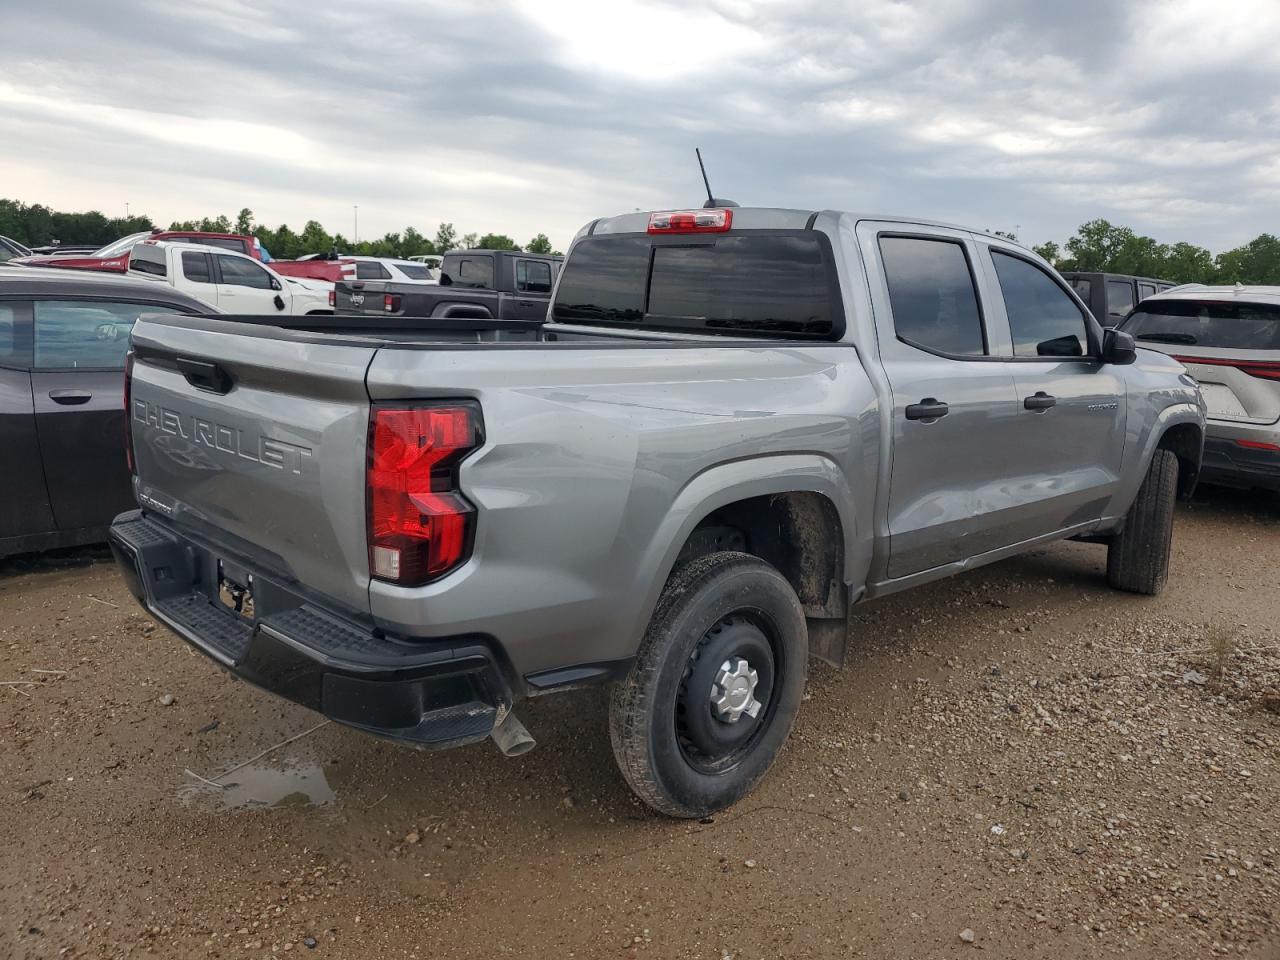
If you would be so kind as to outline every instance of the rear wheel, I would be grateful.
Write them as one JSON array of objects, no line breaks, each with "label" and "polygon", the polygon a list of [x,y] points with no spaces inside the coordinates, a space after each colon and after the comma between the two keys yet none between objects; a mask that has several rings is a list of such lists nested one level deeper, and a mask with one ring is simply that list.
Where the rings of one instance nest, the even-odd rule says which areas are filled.
[{"label": "rear wheel", "polygon": [[752,555],[724,551],[695,559],[673,574],[662,594],[630,675],[613,689],[610,708],[610,734],[616,760],[626,780],[638,796],[660,812],[677,817],[699,817],[728,806],[744,796],[768,770],[790,730],[801,700],[807,664],[807,630],[801,605],[789,583],[776,569]]},{"label": "rear wheel", "polygon": [[1124,528],[1110,544],[1108,550],[1108,581],[1113,588],[1148,595],[1158,594],[1167,582],[1171,550],[1174,509],[1176,499],[1179,464],[1174,452],[1157,448],[1135,501],[1126,516]]}]

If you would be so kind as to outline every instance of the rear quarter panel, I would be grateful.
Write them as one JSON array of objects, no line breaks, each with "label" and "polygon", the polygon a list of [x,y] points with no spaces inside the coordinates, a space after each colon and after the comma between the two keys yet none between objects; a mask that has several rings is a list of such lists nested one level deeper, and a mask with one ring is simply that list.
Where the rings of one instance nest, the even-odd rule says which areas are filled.
[{"label": "rear quarter panel", "polygon": [[[841,517],[846,539],[871,535],[855,525],[854,516],[870,516],[879,452],[876,401],[853,347],[836,344],[718,346],[612,343],[606,347],[546,344],[527,349],[380,350],[366,380],[373,401],[465,397],[480,401],[486,428],[486,445],[461,466],[461,487],[479,510],[474,555],[464,568],[436,584],[410,590],[372,582],[369,595],[374,619],[389,630],[426,636],[484,632],[501,640],[520,674],[572,664],[620,659],[633,654],[672,563],[688,532],[712,509],[734,500],[788,490],[812,490],[830,497]],[[846,550],[847,565],[857,565],[859,550]],[[862,573],[846,570],[846,580],[858,580]]]}]

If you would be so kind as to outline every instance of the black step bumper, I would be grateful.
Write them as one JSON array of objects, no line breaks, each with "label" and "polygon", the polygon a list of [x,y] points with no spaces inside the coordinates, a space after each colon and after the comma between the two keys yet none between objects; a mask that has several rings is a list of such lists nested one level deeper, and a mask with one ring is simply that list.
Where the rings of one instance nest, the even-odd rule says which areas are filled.
[{"label": "black step bumper", "polygon": [[[334,720],[379,736],[425,748],[454,746],[486,738],[511,707],[510,689],[490,648],[479,639],[410,641],[390,637],[326,610],[298,594],[297,587],[136,511],[118,515],[110,529],[110,546],[133,596],[159,621],[236,676],[266,690],[317,711]],[[233,583],[251,588],[253,607],[239,614],[220,597],[220,584]]]}]

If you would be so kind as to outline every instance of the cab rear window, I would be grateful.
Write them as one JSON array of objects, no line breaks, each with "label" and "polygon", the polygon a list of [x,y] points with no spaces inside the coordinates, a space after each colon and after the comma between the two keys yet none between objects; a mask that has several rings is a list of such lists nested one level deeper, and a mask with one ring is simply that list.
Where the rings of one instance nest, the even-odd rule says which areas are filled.
[{"label": "cab rear window", "polygon": [[810,231],[755,231],[738,234],[660,238],[631,235],[585,238],[574,247],[564,267],[553,309],[554,320],[567,323],[606,324],[650,329],[683,330],[753,336],[836,339],[843,333],[843,315],[831,249],[826,236]]},{"label": "cab rear window", "polygon": [[1142,341],[1215,348],[1261,350],[1280,350],[1280,306],[1269,304],[1180,299],[1147,301],[1121,325],[1121,329]]}]

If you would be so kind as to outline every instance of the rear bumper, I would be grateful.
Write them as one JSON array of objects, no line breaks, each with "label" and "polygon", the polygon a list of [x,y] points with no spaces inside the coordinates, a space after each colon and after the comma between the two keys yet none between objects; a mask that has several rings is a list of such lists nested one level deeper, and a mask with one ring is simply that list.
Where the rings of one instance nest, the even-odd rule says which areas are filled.
[{"label": "rear bumper", "polygon": [[[1205,441],[1201,478],[1206,482],[1249,488],[1261,488],[1280,491],[1280,451],[1251,448],[1239,445],[1235,439],[1209,436]],[[1269,434],[1266,442],[1275,442],[1273,434]]]},{"label": "rear bumper", "polygon": [[[259,687],[317,711],[338,722],[389,739],[427,748],[459,745],[486,738],[511,709],[512,695],[495,656],[480,638],[413,642],[395,639],[326,611],[298,594],[296,588],[261,571],[244,568],[206,544],[195,542],[136,510],[116,517],[108,541],[133,596],[158,620],[231,673]],[[219,598],[221,582],[251,586],[254,608],[249,616],[238,613]]]}]

